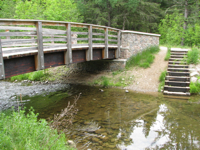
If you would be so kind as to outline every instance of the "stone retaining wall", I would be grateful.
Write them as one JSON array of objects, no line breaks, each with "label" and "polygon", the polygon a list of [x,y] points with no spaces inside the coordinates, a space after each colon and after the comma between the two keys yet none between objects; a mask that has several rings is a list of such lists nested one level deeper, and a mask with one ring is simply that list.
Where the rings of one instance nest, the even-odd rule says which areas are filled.
[{"label": "stone retaining wall", "polygon": [[158,34],[154,34],[142,32],[131,31],[127,31],[123,30],[125,31],[121,31],[121,41],[120,58],[123,59],[127,59],[133,55],[137,55],[135,54],[139,53],[146,48],[153,45],[159,45],[159,39],[160,35]]}]

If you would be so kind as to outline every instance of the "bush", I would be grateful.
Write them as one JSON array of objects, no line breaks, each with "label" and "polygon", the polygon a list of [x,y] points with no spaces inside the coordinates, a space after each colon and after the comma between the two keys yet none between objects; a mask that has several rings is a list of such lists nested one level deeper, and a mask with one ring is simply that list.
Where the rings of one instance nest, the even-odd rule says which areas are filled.
[{"label": "bush", "polygon": [[7,150],[14,149],[18,150],[27,149],[35,149],[39,150],[48,149],[62,150],[66,150],[73,149],[68,147],[70,146],[66,146],[66,139],[64,134],[62,134],[58,135],[57,131],[50,128],[47,123],[46,120],[42,119],[38,121],[37,122],[37,118],[38,114],[34,114],[33,110],[30,110],[28,114],[26,116],[24,110],[20,110],[19,112],[12,111],[9,115],[1,112],[0,115],[0,148],[3,150]]},{"label": "bush", "polygon": [[199,82],[193,83],[195,82],[191,82],[190,85],[190,93],[192,94],[196,94],[200,93],[200,83]]},{"label": "bush", "polygon": [[196,48],[192,48],[192,50],[187,52],[189,53],[186,55],[188,55],[187,62],[189,64],[197,64],[198,63],[199,55],[199,50]]},{"label": "bush", "polygon": [[144,50],[143,51],[143,52],[136,54],[138,55],[131,56],[128,60],[126,64],[126,69],[128,69],[132,67],[138,66],[141,67],[146,68],[150,67],[150,64],[152,64],[155,58],[156,57],[152,54],[158,53],[156,52],[159,52],[159,46],[153,46],[149,47]]}]

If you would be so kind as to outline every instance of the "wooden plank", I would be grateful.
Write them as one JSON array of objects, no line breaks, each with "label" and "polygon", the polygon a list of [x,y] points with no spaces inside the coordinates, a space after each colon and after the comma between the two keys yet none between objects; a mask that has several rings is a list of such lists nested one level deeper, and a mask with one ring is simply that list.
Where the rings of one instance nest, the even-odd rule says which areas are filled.
[{"label": "wooden plank", "polygon": [[69,22],[67,25],[66,23],[67,33],[67,52],[65,54],[65,64],[69,64],[72,63],[72,46],[71,41],[72,43],[71,36],[71,25]]},{"label": "wooden plank", "polygon": [[0,79],[5,79],[5,73],[4,66],[3,53],[2,49],[1,38],[0,40]]},{"label": "wooden plank", "polygon": [[118,42],[118,40],[110,39],[107,40],[113,42]]},{"label": "wooden plank", "polygon": [[118,38],[117,47],[118,45],[116,52],[116,58],[119,58],[120,57],[120,53],[121,41],[121,33],[122,32],[118,31]]},{"label": "wooden plank", "polygon": [[22,21],[18,21],[12,22],[14,21],[9,21],[7,22],[0,22],[0,25],[35,25],[35,24],[34,20],[33,22]]},{"label": "wooden plank", "polygon": [[63,30],[49,29],[44,29],[43,27],[43,35],[47,34],[48,35],[62,34],[67,34],[67,32]]},{"label": "wooden plank", "polygon": [[37,35],[37,33],[35,32],[0,32],[0,36],[26,36],[33,35]]},{"label": "wooden plank", "polygon": [[62,52],[57,52],[53,53],[45,53],[44,57],[45,62],[44,65],[45,63],[45,68],[48,68],[57,66],[64,65],[64,53]]},{"label": "wooden plank", "polygon": [[43,37],[43,42],[47,42],[56,41],[65,41],[66,43],[67,39],[68,38],[50,38],[44,39]]},{"label": "wooden plank", "polygon": [[111,37],[118,38],[118,35],[108,35],[108,37]]},{"label": "wooden plank", "polygon": [[88,32],[71,32],[71,34],[73,34],[84,35],[88,35]]},{"label": "wooden plank", "polygon": [[92,41],[92,34],[93,36],[92,30],[92,26],[91,24],[88,28],[89,37],[88,35],[89,41],[87,42],[89,42],[88,46],[89,44],[89,48],[86,52],[86,60],[88,61],[93,60],[93,54]]},{"label": "wooden plank", "polygon": [[12,44],[13,45],[17,43],[19,44],[20,43],[30,43],[37,42],[37,39],[2,39],[2,44],[3,46],[8,44]]},{"label": "wooden plank", "polygon": [[101,36],[105,36],[105,34],[103,33],[93,33],[93,35]]},{"label": "wooden plank", "polygon": [[60,23],[62,22],[58,23],[60,22],[46,22],[42,21],[43,26],[65,26],[65,23]]},{"label": "wooden plank", "polygon": [[37,54],[35,62],[36,64],[35,66],[37,71],[38,70],[44,69],[44,56],[43,47],[43,43],[42,28],[42,22],[38,21],[36,24],[37,32],[37,37],[38,41],[37,39],[38,47],[38,56]]},{"label": "wooden plank", "polygon": [[3,30],[23,30],[36,31],[36,28],[27,27],[23,27],[11,26],[0,26],[0,29]]},{"label": "wooden plank", "polygon": [[105,41],[105,39],[101,38],[92,38],[92,41]]},{"label": "wooden plank", "polygon": [[82,24],[77,24],[71,23],[71,27],[75,27],[88,28],[88,25]]},{"label": "wooden plank", "polygon": [[6,48],[4,49],[3,47],[3,54],[7,54],[10,53],[8,54],[14,53],[23,52],[27,51],[38,50],[38,47],[19,47],[17,48]]},{"label": "wooden plank", "polygon": [[107,59],[109,57],[108,54],[108,28],[107,28],[103,31],[105,31],[105,49],[103,51],[103,59]]},{"label": "wooden plank", "polygon": [[83,41],[88,41],[90,39],[88,38],[71,38],[72,40]]}]

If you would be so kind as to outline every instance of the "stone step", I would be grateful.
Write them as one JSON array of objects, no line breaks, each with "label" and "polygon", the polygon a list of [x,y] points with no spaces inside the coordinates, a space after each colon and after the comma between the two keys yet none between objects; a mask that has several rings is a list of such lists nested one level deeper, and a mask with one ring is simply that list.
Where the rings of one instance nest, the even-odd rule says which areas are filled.
[{"label": "stone step", "polygon": [[170,55],[170,58],[187,58],[187,55]]},{"label": "stone step", "polygon": [[[190,93],[188,92],[176,92],[164,91],[163,94],[166,95],[173,95],[180,96],[176,98],[175,99],[179,98],[177,99],[179,99],[181,95],[182,96],[190,96]],[[171,99],[171,98],[170,97],[170,99]],[[183,99],[184,99],[184,98],[183,97]],[[187,99],[186,98],[186,100],[187,100]]]},{"label": "stone step", "polygon": [[171,81],[179,81],[186,82],[190,82],[190,77],[186,77],[176,76],[166,76],[166,78],[164,79]]},{"label": "stone step", "polygon": [[191,71],[187,68],[168,68],[168,71],[177,72],[188,72]]},{"label": "stone step", "polygon": [[186,65],[188,63],[181,61],[169,61],[168,64],[173,64],[176,65],[174,64]]},{"label": "stone step", "polygon": [[172,86],[186,87],[189,86],[190,82],[186,82],[176,81],[172,81],[166,80],[165,83],[165,85]]},{"label": "stone step", "polygon": [[189,86],[185,87],[183,87],[171,86],[165,85],[164,87],[164,91],[173,92],[185,92],[185,93],[190,91],[190,87]]},{"label": "stone step", "polygon": [[189,66],[187,65],[180,65],[174,64],[176,65],[170,64],[168,64],[168,67],[171,68],[189,68]]},{"label": "stone step", "polygon": [[190,72],[177,72],[167,71],[167,74],[170,76],[190,76]]}]

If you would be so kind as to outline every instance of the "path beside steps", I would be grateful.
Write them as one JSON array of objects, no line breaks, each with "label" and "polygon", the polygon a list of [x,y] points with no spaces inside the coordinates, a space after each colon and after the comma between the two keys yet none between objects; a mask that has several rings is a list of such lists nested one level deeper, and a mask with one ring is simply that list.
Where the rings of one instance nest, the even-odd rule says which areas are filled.
[{"label": "path beside steps", "polygon": [[186,61],[188,50],[186,49],[171,48],[171,55],[168,63],[168,67],[167,74],[165,80],[165,84],[163,94],[168,95],[186,96],[190,96],[190,74],[189,67],[186,62]]}]

